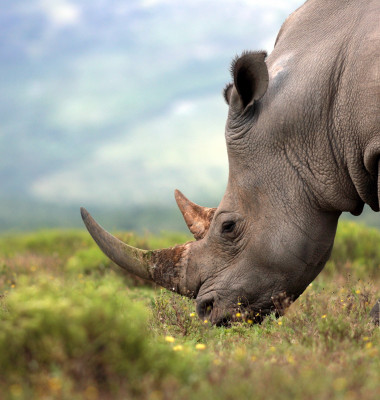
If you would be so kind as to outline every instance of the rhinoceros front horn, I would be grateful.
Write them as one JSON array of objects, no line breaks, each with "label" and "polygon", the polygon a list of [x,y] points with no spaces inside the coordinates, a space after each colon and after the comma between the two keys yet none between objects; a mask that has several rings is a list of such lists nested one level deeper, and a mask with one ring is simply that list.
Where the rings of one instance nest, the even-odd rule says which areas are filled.
[{"label": "rhinoceros front horn", "polygon": [[212,220],[216,210],[216,208],[209,208],[200,206],[192,202],[187,198],[178,190],[176,188],[175,193],[175,198],[178,206],[190,231],[194,236],[196,240],[202,239],[208,231]]},{"label": "rhinoceros front horn", "polygon": [[195,281],[188,285],[187,278],[188,254],[191,243],[188,243],[170,248],[150,251],[148,250],[143,250],[130,246],[116,238],[101,227],[83,207],[81,211],[82,218],[89,232],[101,250],[113,261],[125,270],[142,278],[154,282],[163,287],[188,297],[194,297],[197,285]]}]

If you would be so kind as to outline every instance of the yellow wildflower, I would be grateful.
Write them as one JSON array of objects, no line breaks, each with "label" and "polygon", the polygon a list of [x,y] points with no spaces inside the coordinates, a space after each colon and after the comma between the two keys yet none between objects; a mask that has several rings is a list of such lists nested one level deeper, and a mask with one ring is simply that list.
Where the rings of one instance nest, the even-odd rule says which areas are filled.
[{"label": "yellow wildflower", "polygon": [[175,340],[175,338],[171,336],[166,336],[165,339],[166,342],[173,343]]},{"label": "yellow wildflower", "polygon": [[195,317],[196,314],[193,312],[191,314],[190,312],[190,317],[193,317],[191,318]]},{"label": "yellow wildflower", "polygon": [[253,324],[253,320],[249,319],[247,320],[248,324]]},{"label": "yellow wildflower", "polygon": [[373,345],[372,342],[367,342],[365,346],[366,349],[371,349]]},{"label": "yellow wildflower", "polygon": [[278,325],[282,326],[280,325],[282,325],[282,321],[278,321]]},{"label": "yellow wildflower", "polygon": [[173,350],[176,351],[182,351],[183,350],[183,346],[181,345],[177,345],[173,347]]},{"label": "yellow wildflower", "polygon": [[48,383],[49,387],[52,391],[56,392],[60,390],[62,386],[62,383],[60,379],[55,377],[53,377],[49,379]]},{"label": "yellow wildflower", "polygon": [[207,324],[208,322],[208,320],[206,318],[203,322],[205,323],[203,324]]},{"label": "yellow wildflower", "polygon": [[206,345],[202,343],[197,343],[199,344],[196,344],[195,348],[198,350],[204,350],[206,347]]},{"label": "yellow wildflower", "polygon": [[356,294],[360,294],[362,292],[360,290],[356,290],[355,292]]},{"label": "yellow wildflower", "polygon": [[322,318],[323,319],[327,317],[327,315],[326,314],[322,315],[321,319]]},{"label": "yellow wildflower", "polygon": [[288,355],[287,357],[287,361],[291,364],[294,364],[295,362],[294,357],[292,355]]},{"label": "yellow wildflower", "polygon": [[241,312],[240,314],[239,312],[235,314],[237,318],[241,317]]}]

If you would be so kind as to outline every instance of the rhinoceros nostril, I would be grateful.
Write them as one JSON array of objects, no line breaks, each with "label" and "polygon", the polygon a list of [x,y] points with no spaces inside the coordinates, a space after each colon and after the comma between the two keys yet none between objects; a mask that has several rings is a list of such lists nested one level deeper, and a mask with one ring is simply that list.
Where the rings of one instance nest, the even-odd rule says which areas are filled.
[{"label": "rhinoceros nostril", "polygon": [[213,309],[214,299],[208,299],[198,303],[196,309],[197,313],[202,320],[206,320],[209,319],[212,309]]}]

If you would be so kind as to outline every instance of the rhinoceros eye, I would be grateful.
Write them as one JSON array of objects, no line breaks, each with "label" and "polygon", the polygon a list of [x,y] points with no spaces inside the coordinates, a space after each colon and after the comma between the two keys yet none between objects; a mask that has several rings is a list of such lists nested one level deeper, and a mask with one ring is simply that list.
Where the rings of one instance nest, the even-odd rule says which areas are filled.
[{"label": "rhinoceros eye", "polygon": [[222,225],[222,234],[232,233],[234,230],[236,225],[234,221],[225,221]]}]

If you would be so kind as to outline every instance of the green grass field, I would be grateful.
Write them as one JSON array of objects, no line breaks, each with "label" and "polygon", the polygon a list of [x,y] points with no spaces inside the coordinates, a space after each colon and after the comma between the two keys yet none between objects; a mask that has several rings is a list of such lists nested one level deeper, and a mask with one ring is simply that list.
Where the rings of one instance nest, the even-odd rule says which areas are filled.
[{"label": "green grass field", "polygon": [[[369,315],[370,309],[380,295],[380,232],[345,221],[339,226],[333,254],[326,268],[280,319],[268,317],[262,325],[253,325],[242,317],[228,329],[213,327],[195,316],[194,302],[150,285],[119,270],[98,249],[85,231],[45,231],[0,237],[0,399],[87,399],[198,399],[380,399],[380,329],[372,324]],[[188,240],[189,236],[170,234],[143,237],[122,233],[117,236],[130,244],[144,248],[165,247]]]}]

